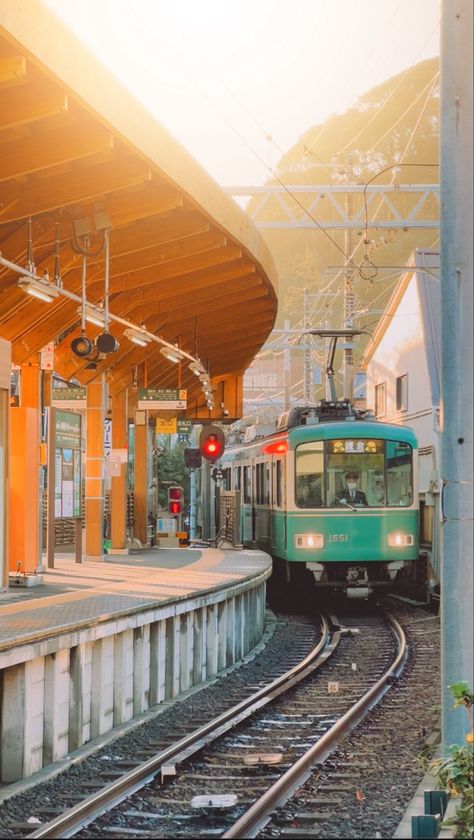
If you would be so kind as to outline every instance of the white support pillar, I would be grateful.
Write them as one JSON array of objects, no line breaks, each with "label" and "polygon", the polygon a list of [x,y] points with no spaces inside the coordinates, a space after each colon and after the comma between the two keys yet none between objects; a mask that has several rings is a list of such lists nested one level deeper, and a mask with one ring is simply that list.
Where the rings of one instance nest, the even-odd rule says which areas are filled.
[{"label": "white support pillar", "polygon": [[91,721],[91,737],[94,738],[110,730],[113,726],[114,696],[114,639],[112,635],[99,640],[94,643],[92,655],[92,698]]},{"label": "white support pillar", "polygon": [[39,657],[25,663],[25,706],[23,774],[27,776],[41,769],[43,765],[43,729],[44,707],[44,684],[45,674],[44,657]]},{"label": "white support pillar", "polygon": [[156,671],[153,667],[150,674],[155,674],[156,684],[156,688],[151,682],[151,704],[160,703],[165,700],[166,692],[166,644],[167,640],[166,633],[167,620],[161,620],[154,625],[156,628],[156,642],[152,648],[156,653]]},{"label": "white support pillar", "polygon": [[91,739],[92,678],[92,659],[93,643],[87,642],[71,648],[70,655],[70,692],[69,715],[69,751],[76,749]]},{"label": "white support pillar", "polygon": [[133,653],[133,707],[134,717],[149,708],[150,684],[150,625],[145,625],[134,630]]},{"label": "white support pillar", "polygon": [[181,615],[180,634],[180,660],[179,665],[180,671],[179,686],[180,692],[186,691],[192,686],[193,668],[194,644],[194,610]]},{"label": "white support pillar", "polygon": [[226,635],[227,639],[226,646],[226,667],[233,665],[235,661],[235,598],[233,597],[227,601],[227,612]]},{"label": "white support pillar", "polygon": [[0,742],[1,758],[1,773],[0,778],[3,783],[11,783],[23,778],[24,734],[25,706],[25,664],[11,666],[2,673],[2,695],[1,738]]},{"label": "white support pillar", "polygon": [[216,604],[206,607],[207,616],[206,627],[206,678],[210,678],[216,675],[218,668],[218,608]]},{"label": "white support pillar", "polygon": [[114,638],[114,710],[113,715],[114,727],[132,719],[134,712],[133,700],[134,696],[134,658],[133,629],[127,629]]},{"label": "white support pillar", "polygon": [[225,601],[218,603],[218,670],[222,670],[226,668],[227,652],[227,605]]},{"label": "white support pillar", "polygon": [[69,662],[69,649],[61,649],[56,652],[45,657],[44,717],[44,738],[43,761],[44,766],[67,755],[69,746],[69,685],[70,681]]},{"label": "white support pillar", "polygon": [[179,615],[173,617],[173,653],[171,677],[172,681],[172,697],[176,697],[179,693],[180,689],[180,638],[181,616]]},{"label": "white support pillar", "polygon": [[243,613],[244,605],[244,596],[242,594],[236,596],[235,600],[234,615],[235,637],[235,661],[239,661],[243,655],[244,642],[243,637],[243,621],[244,617]]},{"label": "white support pillar", "polygon": [[202,680],[202,670],[203,655],[205,655],[205,645],[203,650],[203,634],[204,624],[203,609],[202,608],[194,610],[193,632],[194,638],[194,656],[192,666],[192,684],[194,685],[199,684]]}]

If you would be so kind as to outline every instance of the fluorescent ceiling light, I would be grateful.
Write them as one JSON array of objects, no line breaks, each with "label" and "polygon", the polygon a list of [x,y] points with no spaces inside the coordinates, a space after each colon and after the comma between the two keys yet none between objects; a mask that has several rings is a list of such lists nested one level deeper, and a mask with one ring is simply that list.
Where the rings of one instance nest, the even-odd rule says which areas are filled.
[{"label": "fluorescent ceiling light", "polygon": [[168,360],[174,363],[180,362],[184,358],[183,355],[178,348],[174,348],[169,346],[165,346],[160,349],[161,354],[165,356]]},{"label": "fluorescent ceiling light", "polygon": [[18,286],[24,291],[30,295],[45,302],[50,302],[59,295],[59,292],[55,286],[47,281],[43,282],[41,280],[30,278],[25,276],[20,278],[18,281]]},{"label": "fluorescent ceiling light", "polygon": [[124,331],[124,335],[131,341],[137,345],[143,347],[147,346],[147,344],[152,340],[142,332],[129,328]]},{"label": "fluorescent ceiling light", "polygon": [[[98,307],[91,305],[86,305],[85,310],[85,320],[90,323],[99,327],[105,327],[105,313]],[[82,317],[82,307],[78,307],[77,311]]]},{"label": "fluorescent ceiling light", "polygon": [[196,376],[200,376],[205,373],[204,368],[202,364],[199,360],[195,360],[197,361],[194,361],[189,364],[189,368]]}]

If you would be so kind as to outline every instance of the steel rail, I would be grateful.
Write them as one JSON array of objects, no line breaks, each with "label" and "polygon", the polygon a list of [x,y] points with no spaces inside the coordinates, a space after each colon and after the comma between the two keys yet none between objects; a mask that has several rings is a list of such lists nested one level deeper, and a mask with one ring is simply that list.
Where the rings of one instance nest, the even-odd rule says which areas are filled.
[{"label": "steel rail", "polygon": [[358,725],[372,707],[377,704],[393,682],[397,679],[404,666],[407,654],[406,638],[402,627],[391,615],[387,614],[399,644],[397,656],[383,676],[319,739],[317,743],[298,759],[292,767],[284,774],[221,836],[222,840],[229,838],[254,838],[270,819],[270,813],[285,803],[293,793],[308,777],[311,768],[315,763],[324,761],[340,741],[344,737]]},{"label": "steel rail", "polygon": [[341,634],[337,620],[333,616],[322,616],[323,635],[319,643],[301,662],[267,685],[170,747],[160,752],[57,817],[41,826],[27,836],[31,838],[70,838],[82,828],[96,819],[102,814],[114,807],[153,780],[165,764],[174,760],[177,764],[263,707],[321,666],[335,651],[339,643]]}]

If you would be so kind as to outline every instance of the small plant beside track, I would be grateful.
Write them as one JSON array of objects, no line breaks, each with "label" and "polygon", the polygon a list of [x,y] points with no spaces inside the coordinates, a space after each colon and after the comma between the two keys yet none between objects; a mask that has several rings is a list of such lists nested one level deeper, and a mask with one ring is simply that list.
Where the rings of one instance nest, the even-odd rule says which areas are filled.
[{"label": "small plant beside track", "polygon": [[467,682],[460,682],[450,686],[454,699],[453,708],[464,707],[468,715],[470,727],[470,731],[466,736],[466,745],[455,744],[450,746],[445,755],[433,761],[430,768],[432,773],[438,778],[439,786],[447,790],[449,794],[460,799],[453,817],[444,821],[443,826],[455,826],[455,838],[465,838],[471,840],[474,836],[474,734],[473,715],[474,695]]}]

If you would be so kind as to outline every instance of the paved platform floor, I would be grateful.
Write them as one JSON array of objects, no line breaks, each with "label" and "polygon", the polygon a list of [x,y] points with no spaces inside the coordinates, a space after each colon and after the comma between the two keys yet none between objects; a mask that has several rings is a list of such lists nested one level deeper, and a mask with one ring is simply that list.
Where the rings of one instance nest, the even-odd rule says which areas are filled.
[{"label": "paved platform floor", "polygon": [[75,628],[91,625],[102,619],[131,613],[164,603],[178,601],[243,581],[271,569],[271,558],[265,552],[245,550],[226,550],[210,548],[151,548],[127,555],[105,556],[104,561],[75,563],[73,553],[55,553],[55,569],[48,569],[43,575],[43,584],[30,587],[16,587],[12,584],[7,592],[0,592],[0,650]]}]

